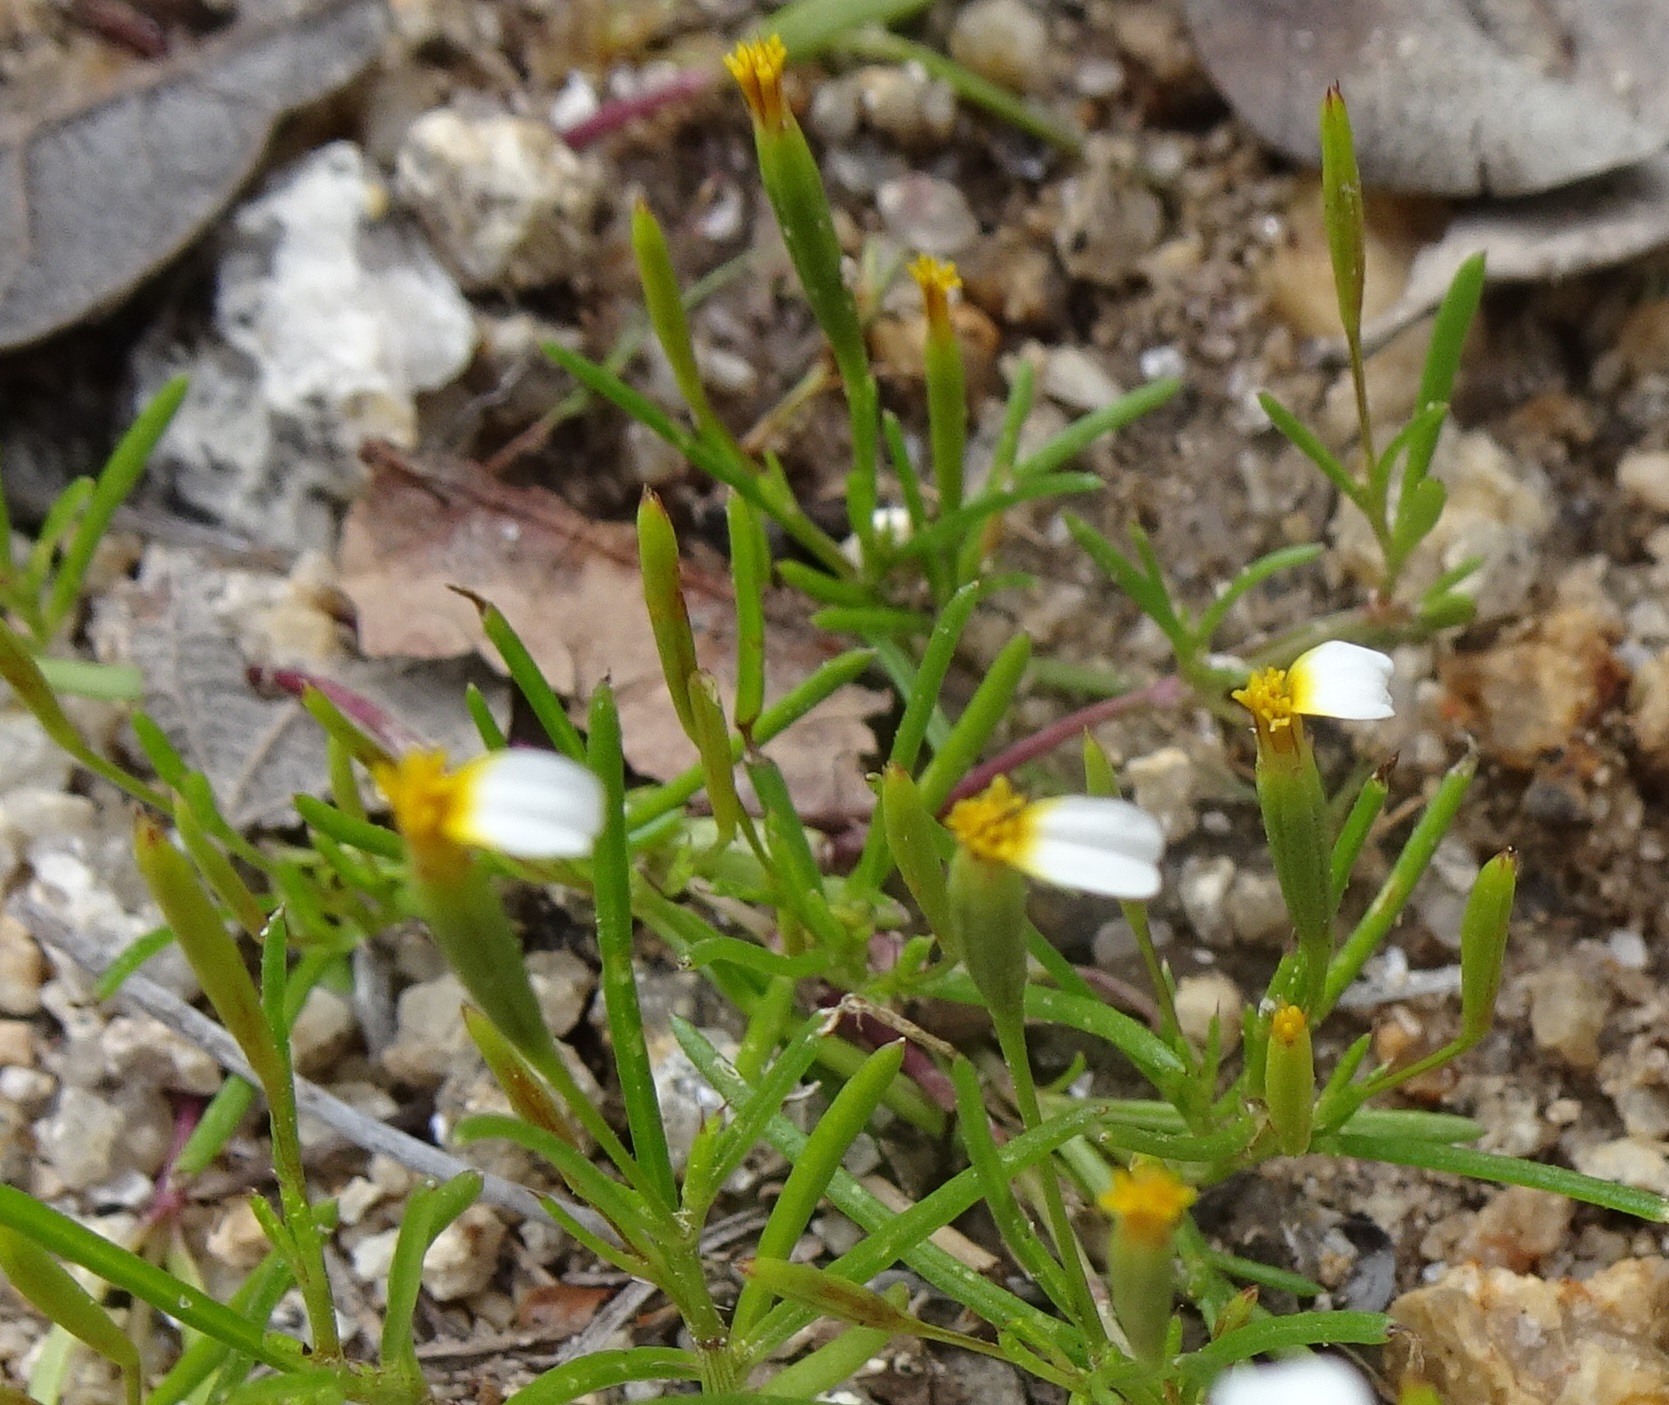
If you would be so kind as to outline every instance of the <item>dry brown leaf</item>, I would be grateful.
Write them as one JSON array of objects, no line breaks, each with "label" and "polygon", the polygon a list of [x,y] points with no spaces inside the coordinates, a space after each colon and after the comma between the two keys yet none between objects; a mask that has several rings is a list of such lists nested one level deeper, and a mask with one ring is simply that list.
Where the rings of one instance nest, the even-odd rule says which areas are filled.
[{"label": "dry brown leaf", "polygon": [[54,108],[10,111],[0,120],[0,350],[28,344],[112,305],[197,236],[253,172],[277,118],[340,87],[377,54],[386,21],[381,0],[245,0],[242,18],[229,30],[166,61],[135,65],[112,92],[75,92]]},{"label": "dry brown leaf", "polygon": [[1659,77],[1669,57],[1669,9],[1657,0],[1317,0],[1186,0],[1188,17],[1203,64],[1236,110],[1262,137],[1291,158],[1314,164],[1319,160],[1317,109],[1328,84],[1340,82],[1348,102],[1364,181],[1374,188],[1450,196],[1533,194],[1629,165],[1669,146],[1669,101]]},{"label": "dry brown leaf", "polygon": [[[370,483],[347,517],[340,552],[341,586],[357,607],[360,649],[370,657],[450,658],[476,650],[499,663],[483,635],[474,605],[451,588],[463,587],[496,605],[521,637],[555,692],[582,702],[602,680],[611,678],[618,698],[627,762],[640,774],[664,781],[682,772],[697,760],[666,693],[638,577],[635,532],[629,524],[590,522],[545,490],[506,486],[475,465],[456,462],[419,469],[386,452],[376,453]],[[868,813],[874,799],[864,779],[864,758],[876,745],[866,719],[884,704],[883,694],[849,686],[769,745],[802,815],[837,821]],[[735,674],[734,612],[727,580],[721,573],[685,565],[684,582],[700,663],[714,674],[728,699]],[[767,641],[767,699],[778,697],[825,661],[831,651],[793,613],[786,596],[773,601],[775,626]]]},{"label": "dry brown leaf", "polygon": [[423,741],[464,755],[479,750],[479,740],[461,702],[466,682],[477,682],[503,716],[503,686],[477,663],[447,668],[387,660],[360,661],[318,644],[330,629],[330,621],[281,575],[222,567],[195,551],[154,546],[147,551],[138,580],[125,582],[98,600],[92,633],[101,658],[135,663],[146,677],[144,708],[191,767],[207,774],[226,818],[237,828],[295,823],[294,794],[327,794],[329,774],[323,733],[294,697],[257,691],[247,679],[251,666],[301,665],[361,696]]}]

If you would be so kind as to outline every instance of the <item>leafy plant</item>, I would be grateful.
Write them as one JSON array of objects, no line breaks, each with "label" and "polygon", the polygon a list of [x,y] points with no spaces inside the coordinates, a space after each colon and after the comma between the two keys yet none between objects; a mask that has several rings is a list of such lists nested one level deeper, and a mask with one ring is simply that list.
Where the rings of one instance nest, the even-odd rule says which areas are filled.
[{"label": "leafy plant", "polygon": [[[1428,471],[1479,275],[1464,269],[1434,335],[1420,411],[1377,457],[1363,408],[1364,477],[1354,477],[1284,410],[1270,415],[1374,525],[1386,560],[1377,600],[1229,667],[1212,653],[1223,620],[1246,592],[1322,553],[1306,544],[1252,562],[1197,614],[1175,601],[1150,543],[1136,531],[1129,554],[1074,521],[1073,535],[1167,636],[1192,701],[1255,724],[1259,805],[1295,939],[1243,1021],[1238,1057],[1219,1026],[1196,1044],[1177,1019],[1174,980],[1152,940],[1146,905],[1161,885],[1159,827],[1117,794],[1110,760],[1085,739],[1082,795],[1028,799],[1006,779],[1019,751],[980,761],[1017,698],[1032,652],[1024,635],[1003,647],[960,712],[946,704],[944,680],[976,611],[1015,578],[990,573],[994,522],[1020,502],[1092,491],[1098,480],[1069,466],[1078,451],[1175,392],[1160,382],[1076,423],[1025,459],[1016,452],[1033,385],[1017,376],[991,476],[968,488],[963,370],[947,316],[955,270],[928,259],[911,266],[927,304],[928,462],[913,463],[899,421],[880,409],[859,311],[875,301],[848,288],[817,168],[780,91],[783,45],[745,43],[730,62],[751,108],[765,185],[847,401],[854,449],[846,480],[850,547],[811,520],[776,458],[744,449],[707,401],[662,231],[641,206],[632,226],[649,319],[688,404],[687,423],[653,405],[612,367],[552,347],[554,359],[726,486],[739,664],[729,705],[703,668],[680,585],[676,529],[661,502],[646,496],[638,520],[642,582],[669,695],[700,760],[671,783],[629,787],[612,692],[597,688],[581,730],[499,610],[480,599],[482,623],[550,749],[512,751],[485,708],[475,707],[485,755],[464,763],[397,749],[315,687],[302,695],[331,748],[332,798],[297,797],[305,840],[258,844],[225,823],[211,788],[142,712],[134,719],[149,778],[94,753],[67,719],[44,650],[69,620],[94,546],[180,396],[176,385],[147,410],[98,483],[68,490],[27,562],[5,579],[0,674],[61,746],[142,804],[135,853],[167,925],[137,944],[115,977],[176,941],[254,1079],[225,1085],[179,1160],[186,1172],[210,1162],[258,1091],[268,1107],[277,1200],[252,1202],[272,1251],[225,1303],[17,1190],[0,1185],[0,1271],[62,1331],[113,1360],[132,1402],[428,1401],[413,1342],[424,1251],[481,1191],[476,1175],[419,1188],[403,1208],[376,1359],[353,1359],[338,1338],[325,1247],[334,1212],[311,1198],[301,1160],[289,1027],[304,995],[370,933],[421,916],[470,996],[464,1020],[512,1111],[466,1119],[457,1138],[511,1140],[545,1162],[571,1198],[543,1197],[545,1209],[588,1253],[662,1291],[688,1328],[689,1346],[605,1350],[544,1371],[511,1404],[552,1405],[622,1385],[683,1381],[720,1400],[807,1400],[836,1387],[900,1333],[1000,1357],[1088,1402],[1195,1402],[1231,1363],[1312,1345],[1384,1341],[1389,1320],[1373,1312],[1267,1312],[1257,1291],[1319,1292],[1299,1276],[1214,1250],[1188,1216],[1196,1192],[1279,1155],[1349,1155],[1553,1190],[1656,1222],[1669,1217],[1662,1197],[1469,1146],[1481,1129],[1462,1117],[1373,1106],[1386,1092],[1468,1050],[1490,1028],[1517,876],[1510,853],[1485,865],[1463,919],[1461,1035],[1413,1066],[1370,1068],[1367,1035],[1321,1070],[1314,1035],[1397,921],[1472,783],[1476,758],[1461,757],[1437,786],[1360,920],[1343,927],[1341,900],[1390,794],[1385,774],[1331,795],[1303,729],[1305,716],[1385,716],[1387,659],[1338,636],[1423,637],[1464,614],[1452,575],[1407,609],[1394,600],[1409,555],[1443,510]],[[828,862],[765,748],[782,730],[878,664],[895,684],[899,711],[859,856],[843,871]],[[500,891],[503,879],[562,884],[593,902],[620,1123],[585,1096],[543,1022]],[[732,1002],[743,1034],[732,1059],[683,1022],[676,1040],[729,1108],[675,1156],[656,1092],[632,958],[638,925]],[[1078,886],[1120,901],[1147,964],[1160,1017],[1153,1029],[1105,1003],[1027,918],[1027,878]],[[912,1206],[891,1208],[841,1167],[882,1109],[937,1135],[954,1119],[965,1166]],[[781,698],[766,697],[764,595],[773,572],[821,604],[824,627],[860,639]],[[759,1233],[738,1295],[703,1255],[702,1232],[736,1170],[764,1145],[791,1165]],[[1148,1085],[1148,1096],[1108,1100],[1037,1085],[1027,1050],[1028,1022],[1055,1024],[1108,1048]],[[1335,268],[1358,387],[1361,232],[1341,100],[1331,94],[1323,118]],[[979,1204],[1041,1296],[1034,1301],[967,1269],[932,1237]],[[177,1322],[186,1340],[172,1368],[152,1383],[102,1291],[78,1286],[64,1261]],[[910,1002],[930,997],[986,1009],[1001,1062],[979,1064],[914,1026]],[[902,1296],[866,1285],[902,1262],[984,1327],[956,1332],[914,1316]],[[821,1268],[792,1262],[792,1250],[824,1201],[866,1231],[852,1249]],[[308,1341],[269,1330],[275,1303],[293,1284],[306,1310]],[[825,1086],[828,1106],[807,1132],[781,1110],[813,1078]],[[818,1316],[841,1324],[824,1344],[792,1363],[776,1358]],[[1073,1203],[1100,1205],[1105,1229],[1087,1243]],[[360,798],[368,780],[389,800],[392,823],[373,818]],[[808,560],[772,561],[768,521]],[[1185,1339],[1179,1304],[1205,1328]],[[881,500],[895,486],[905,527]]]}]

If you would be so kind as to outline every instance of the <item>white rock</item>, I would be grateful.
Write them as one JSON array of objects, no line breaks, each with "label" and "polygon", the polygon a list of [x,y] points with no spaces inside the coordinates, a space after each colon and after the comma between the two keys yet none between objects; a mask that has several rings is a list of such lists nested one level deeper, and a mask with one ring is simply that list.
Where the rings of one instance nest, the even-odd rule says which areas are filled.
[{"label": "white rock", "polygon": [[981,230],[962,191],[952,182],[918,172],[911,172],[882,182],[876,192],[876,205],[889,235],[907,250],[947,258],[961,254],[974,244]]},{"label": "white rock", "polygon": [[952,56],[982,77],[1016,92],[1027,92],[1039,90],[1048,79],[1049,37],[1042,18],[1021,0],[977,0],[959,10],[948,41]]},{"label": "white rock", "polygon": [[1177,1018],[1183,1033],[1196,1048],[1205,1049],[1213,1019],[1218,1020],[1220,1046],[1225,1053],[1237,1048],[1241,1037],[1242,994],[1236,984],[1225,972],[1211,970],[1180,978],[1174,998]]},{"label": "white rock", "polygon": [[68,755],[47,736],[33,715],[14,709],[0,710],[0,788],[7,792],[21,787],[33,787],[50,791],[62,791],[68,783],[72,768]]},{"label": "white rock", "polygon": [[26,928],[8,913],[0,916],[0,1014],[11,1016],[29,1016],[41,1009],[41,989],[44,973],[44,962],[39,948]]},{"label": "white rock", "polygon": [[474,318],[460,291],[413,228],[382,216],[388,200],[358,147],[339,141],[314,152],[279,175],[268,189],[235,212],[218,272],[214,336],[200,347],[142,345],[134,368],[142,400],[167,377],[182,369],[191,375],[191,390],[159,447],[152,469],[187,505],[273,546],[330,547],[336,510],[363,481],[357,448],[373,436],[410,448],[417,439],[416,394],[448,384],[467,364],[475,344]]},{"label": "white rock", "polygon": [[327,1069],[345,1053],[355,1038],[357,1027],[351,1004],[347,999],[323,987],[315,986],[309,993],[291,1028],[291,1049],[296,1071],[310,1077]]},{"label": "white rock", "polygon": [[1130,787],[1134,801],[1158,820],[1167,842],[1175,842],[1191,834],[1199,824],[1195,807],[1196,779],[1194,765],[1185,750],[1175,746],[1168,746],[1129,761],[1123,769],[1123,778]]},{"label": "white rock", "polygon": [[1655,513],[1669,515],[1669,450],[1634,450],[1624,455],[1618,465],[1617,484],[1631,501]]},{"label": "white rock", "polygon": [[106,1076],[114,1083],[142,1083],[189,1094],[208,1097],[218,1090],[222,1081],[221,1069],[211,1057],[156,1019],[142,1015],[117,1015],[108,1022],[99,1041],[104,1057]]},{"label": "white rock", "polygon": [[1213,857],[1191,857],[1185,861],[1178,885],[1178,895],[1195,937],[1209,946],[1224,946],[1231,936],[1226,910],[1226,900],[1237,868],[1232,858],[1220,855]]},{"label": "white rock", "polygon": [[66,1087],[53,1113],[36,1124],[35,1135],[41,1158],[67,1188],[80,1191],[106,1180],[113,1173],[116,1148],[126,1129],[126,1118],[122,1111],[102,1096],[78,1087]]},{"label": "white rock", "polygon": [[246,1271],[259,1263],[271,1246],[247,1199],[237,1199],[223,1209],[206,1239],[206,1249],[219,1264]]},{"label": "white rock", "polygon": [[468,115],[448,108],[425,113],[408,129],[396,161],[396,191],[424,223],[444,260],[466,288],[530,289],[561,281],[584,268],[595,250],[592,228],[607,177],[601,164],[572,151],[547,123],[507,114]]},{"label": "white rock", "polygon": [[471,1206],[436,1238],[424,1257],[422,1279],[425,1288],[437,1302],[452,1302],[479,1292],[491,1282],[497,1267],[498,1250],[504,1235],[504,1227],[492,1210],[477,1203]]},{"label": "white rock", "polygon": [[1050,352],[1040,386],[1044,394],[1070,410],[1087,412],[1103,408],[1117,400],[1123,392],[1094,354],[1080,347],[1062,346]]},{"label": "white rock", "polygon": [[1574,1151],[1572,1158],[1575,1168],[1584,1174],[1663,1195],[1669,1195],[1669,1151],[1660,1142],[1624,1137]]}]

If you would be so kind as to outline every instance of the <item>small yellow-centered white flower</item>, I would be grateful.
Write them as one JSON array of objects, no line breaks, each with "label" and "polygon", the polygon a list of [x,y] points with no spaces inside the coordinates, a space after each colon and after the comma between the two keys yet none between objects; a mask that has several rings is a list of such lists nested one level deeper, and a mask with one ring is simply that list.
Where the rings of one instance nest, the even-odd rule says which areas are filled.
[{"label": "small yellow-centered white flower", "polygon": [[1296,716],[1317,716],[1348,720],[1376,720],[1394,715],[1388,685],[1393,667],[1392,659],[1381,652],[1344,641],[1328,641],[1304,653],[1287,669],[1270,668],[1255,672],[1244,687],[1231,694],[1252,712],[1260,731],[1277,732],[1290,726]]},{"label": "small yellow-centered white flower", "polygon": [[1164,846],[1159,822],[1139,807],[1122,799],[1076,795],[1030,801],[1013,789],[1006,777],[998,777],[981,795],[958,801],[945,820],[962,847],[979,859],[1002,863],[1030,876],[1065,887],[1122,899],[1139,900],[1153,897],[1161,887],[1158,865]]},{"label": "small yellow-centered white flower", "polygon": [[446,845],[486,849],[521,859],[573,858],[589,854],[603,822],[603,786],[590,770],[565,756],[541,750],[514,748],[488,753],[450,770],[442,752],[419,750],[406,753],[398,762],[376,768],[375,779],[389,800],[397,827],[412,847],[422,850]]},{"label": "small yellow-centered white flower", "polygon": [[1218,1378],[1208,1395],[1208,1405],[1373,1405],[1374,1395],[1361,1375],[1338,1357],[1316,1355],[1268,1364],[1237,1366]]}]

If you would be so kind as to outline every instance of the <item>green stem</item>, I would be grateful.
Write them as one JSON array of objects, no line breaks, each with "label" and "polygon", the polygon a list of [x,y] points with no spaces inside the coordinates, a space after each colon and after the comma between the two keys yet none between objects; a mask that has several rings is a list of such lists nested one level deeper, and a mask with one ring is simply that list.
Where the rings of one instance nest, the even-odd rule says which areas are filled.
[{"label": "green stem", "polygon": [[[1066,1273],[1068,1289],[1076,1305],[1080,1329],[1093,1347],[1106,1345],[1108,1339],[1105,1325],[1091,1290],[1080,1247],[1067,1213],[1058,1177],[1047,1161],[1038,1167],[1044,1207],[1059,1258]],[[1024,1128],[1031,1132],[1042,1125],[1043,1119],[1027,1050],[1023,1020],[998,1016],[995,1021],[1000,1048],[1008,1066]]]}]

